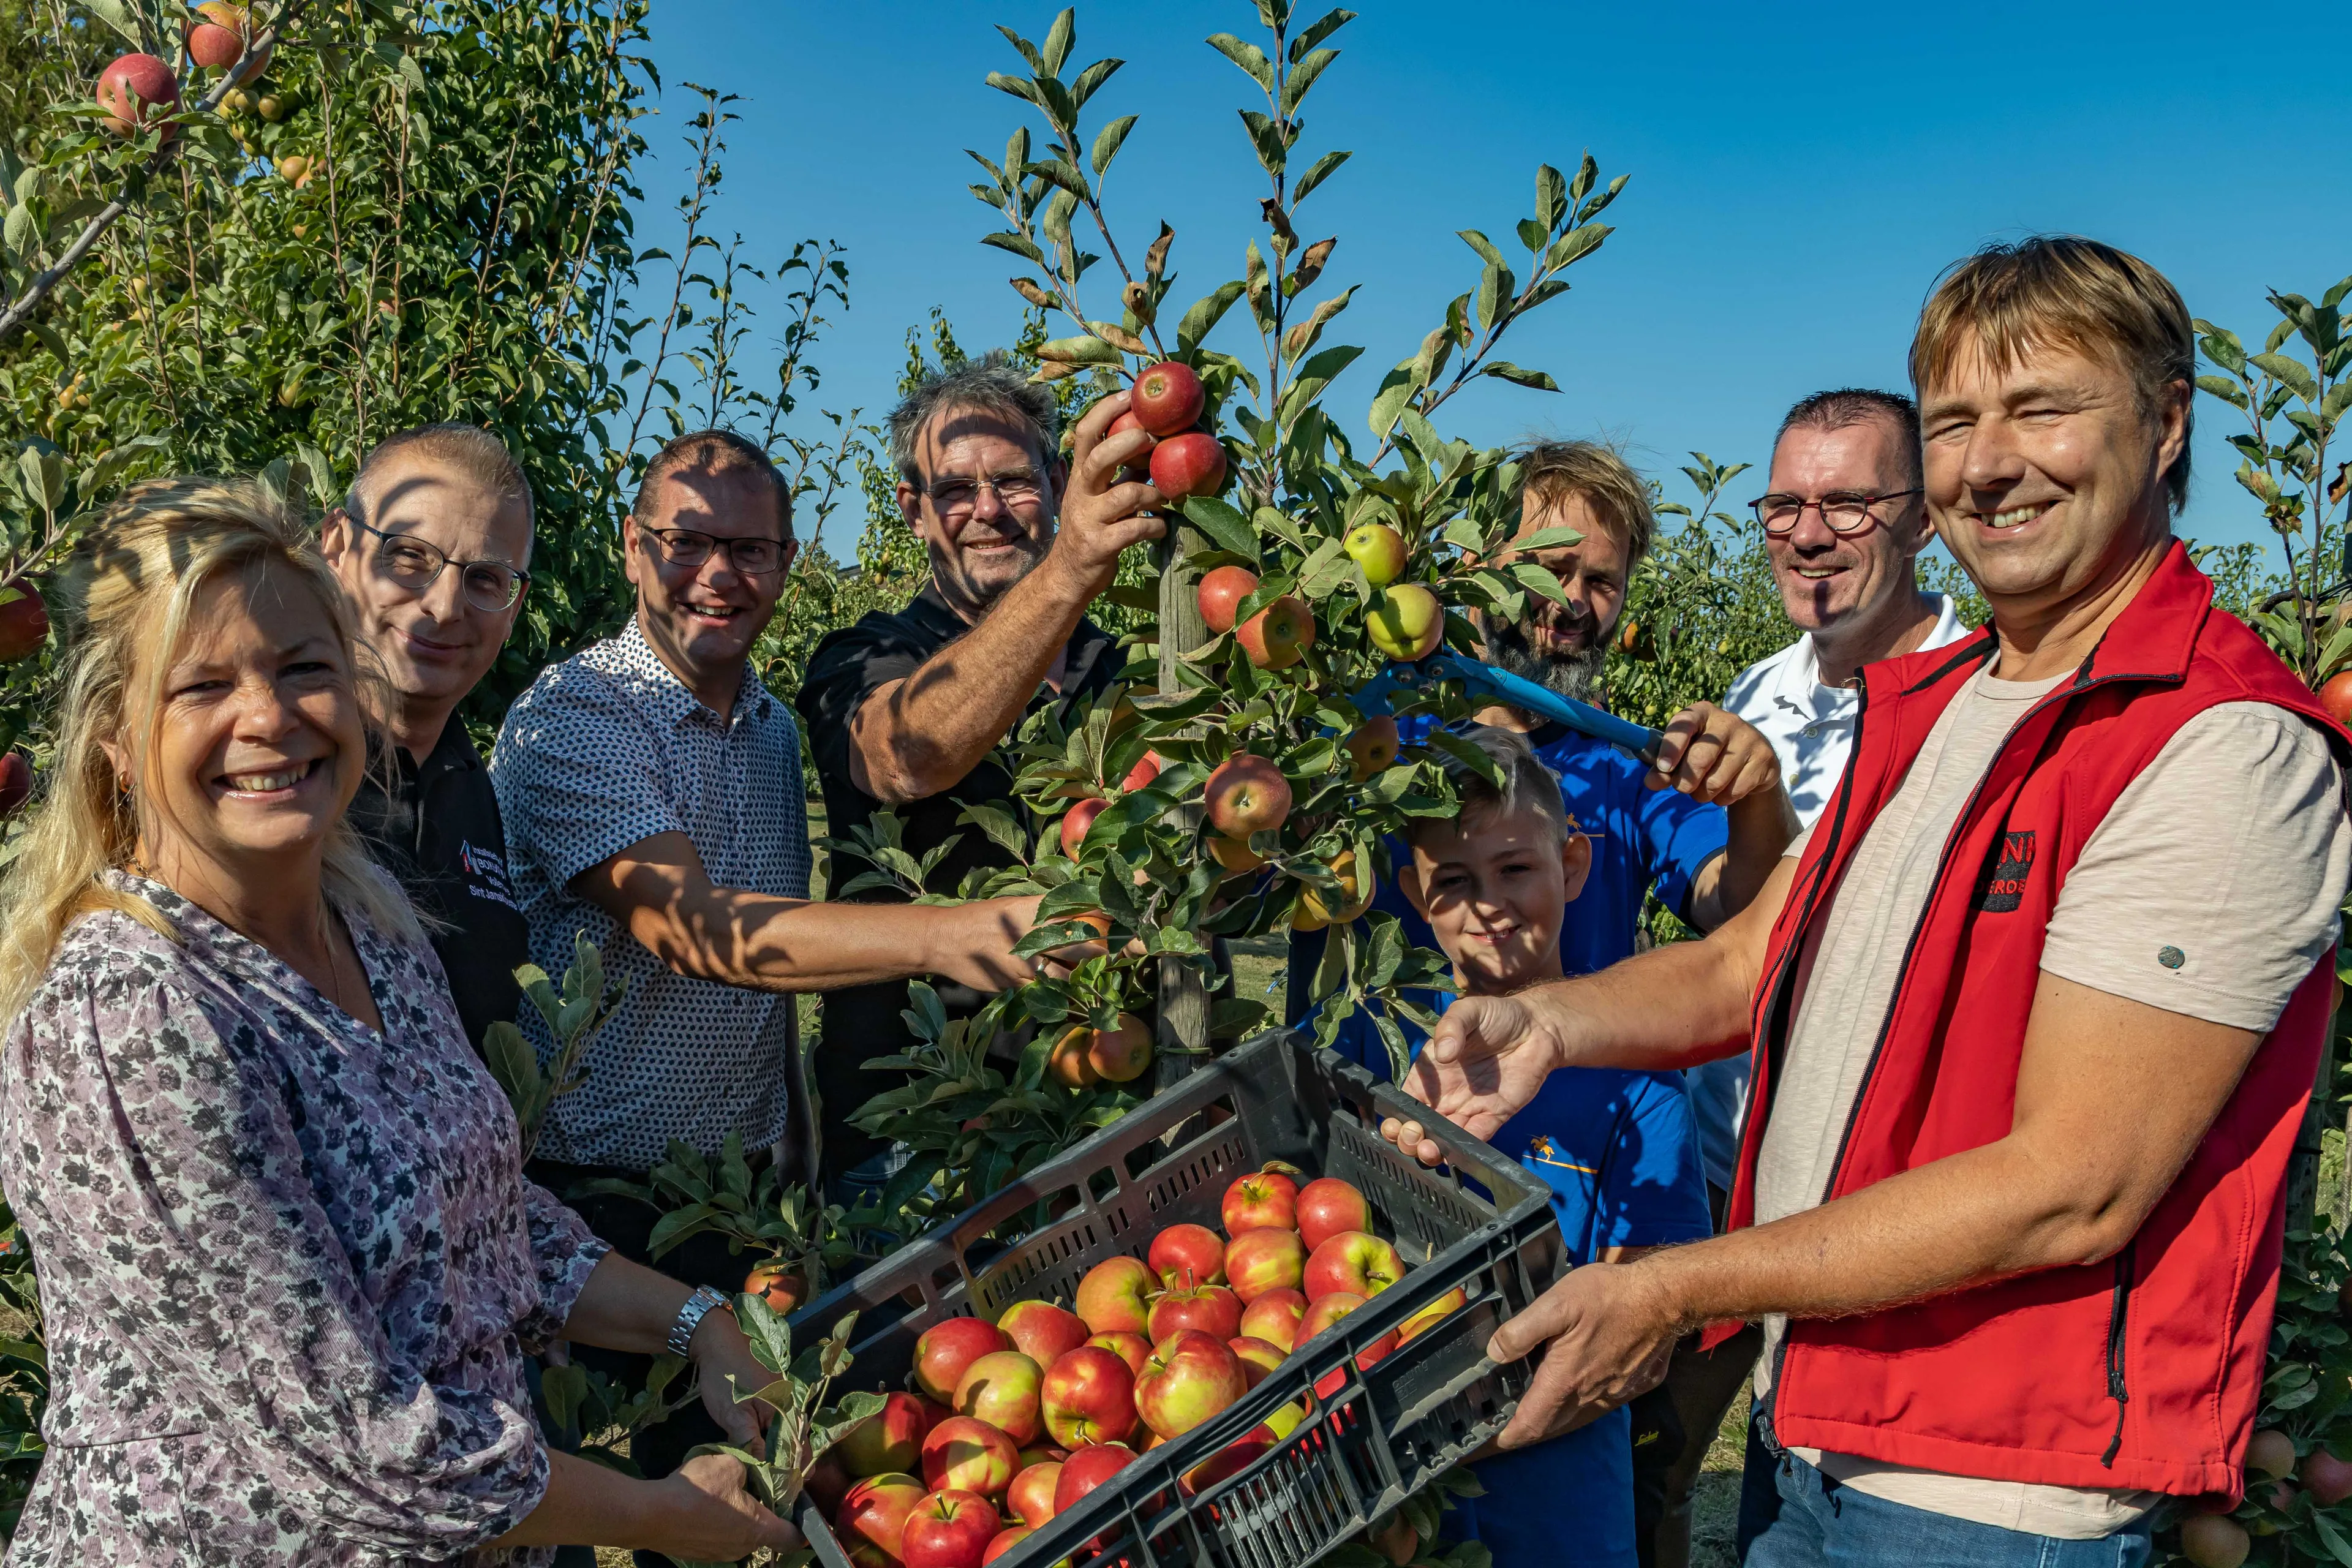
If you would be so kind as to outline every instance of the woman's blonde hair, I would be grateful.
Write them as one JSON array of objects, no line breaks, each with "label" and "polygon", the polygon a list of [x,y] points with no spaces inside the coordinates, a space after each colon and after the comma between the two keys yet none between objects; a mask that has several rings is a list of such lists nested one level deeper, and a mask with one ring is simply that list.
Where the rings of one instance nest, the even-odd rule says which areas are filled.
[{"label": "woman's blonde hair", "polygon": [[[379,668],[359,637],[333,576],[309,542],[308,523],[269,492],[250,482],[189,478],[152,481],[126,491],[76,546],[58,576],[65,644],[55,719],[58,738],[51,764],[0,891],[0,1019],[14,1020],[41,982],[66,931],[82,914],[118,909],[174,941],[178,933],[148,900],[106,887],[100,873],[130,868],[137,845],[136,780],[121,778],[104,747],[137,737],[129,752],[146,756],[158,721],[163,682],[185,633],[190,605],[206,584],[259,569],[282,571],[317,595],[345,652],[363,716],[388,712]],[[415,941],[420,930],[405,898],[372,863],[358,835],[346,819],[334,825],[325,847],[324,889],[331,906],[361,915],[380,930]],[[383,739],[372,717],[366,719],[379,756]]]}]

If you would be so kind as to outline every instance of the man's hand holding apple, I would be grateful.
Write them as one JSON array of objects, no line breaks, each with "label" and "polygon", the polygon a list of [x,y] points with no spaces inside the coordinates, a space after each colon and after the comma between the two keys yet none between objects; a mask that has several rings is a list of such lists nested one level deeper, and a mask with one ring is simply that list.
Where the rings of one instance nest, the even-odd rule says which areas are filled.
[{"label": "man's hand holding apple", "polygon": [[1076,426],[1067,484],[1060,501],[1058,531],[1047,561],[1083,586],[1084,599],[1090,600],[1109,587],[1115,577],[1120,552],[1131,545],[1159,539],[1166,532],[1164,519],[1144,509],[1160,504],[1164,498],[1150,484],[1121,478],[1122,468],[1146,462],[1155,443],[1149,434],[1134,426],[1110,435],[1109,426],[1129,410],[1133,394],[1123,391],[1098,402]]}]

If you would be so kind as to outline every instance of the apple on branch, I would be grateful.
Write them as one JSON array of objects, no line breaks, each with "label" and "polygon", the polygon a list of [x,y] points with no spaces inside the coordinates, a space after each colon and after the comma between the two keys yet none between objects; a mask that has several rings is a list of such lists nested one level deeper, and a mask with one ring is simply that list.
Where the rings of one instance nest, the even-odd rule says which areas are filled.
[{"label": "apple on branch", "polygon": [[1196,591],[1196,601],[1204,623],[1212,633],[1222,635],[1234,630],[1240,604],[1260,585],[1257,574],[1239,565],[1227,564],[1215,567],[1203,574]]},{"label": "apple on branch", "polygon": [[1203,789],[1207,818],[1218,835],[1244,843],[1254,833],[1277,830],[1287,817],[1294,799],[1291,787],[1276,763],[1252,753],[1241,753],[1226,760],[1212,773]]},{"label": "apple on branch", "polygon": [[1432,592],[1418,584],[1407,584],[1388,587],[1366,616],[1367,633],[1375,647],[1391,659],[1409,662],[1424,658],[1443,642],[1444,628],[1444,607]]},{"label": "apple on branch", "polygon": [[1154,437],[1163,438],[1177,437],[1192,428],[1201,416],[1205,401],[1205,391],[1196,374],[1188,366],[1175,362],[1163,362],[1146,367],[1137,377],[1130,398],[1130,410],[1138,426]]},{"label": "apple on branch", "polygon": [[1260,669],[1283,669],[1297,663],[1315,641],[1314,615],[1303,600],[1286,594],[1241,624],[1234,634],[1250,662]]}]

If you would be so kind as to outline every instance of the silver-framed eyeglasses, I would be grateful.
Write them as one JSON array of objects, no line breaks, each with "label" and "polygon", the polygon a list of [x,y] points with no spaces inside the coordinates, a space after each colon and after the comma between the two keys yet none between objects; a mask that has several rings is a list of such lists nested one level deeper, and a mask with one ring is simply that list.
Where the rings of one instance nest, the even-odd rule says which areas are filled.
[{"label": "silver-framed eyeglasses", "polygon": [[1924,494],[1917,488],[1888,493],[1832,492],[1815,500],[1782,493],[1769,493],[1748,503],[1770,538],[1785,538],[1792,534],[1807,509],[1818,510],[1825,526],[1841,538],[1863,533],[1881,520],[1874,510],[1883,502]]},{"label": "silver-framed eyeglasses", "polygon": [[978,478],[953,477],[938,480],[925,491],[942,518],[952,520],[968,515],[976,508],[981,492],[986,489],[1006,510],[1020,510],[1034,506],[1044,498],[1047,488],[1045,479],[1033,469]]},{"label": "silver-framed eyeglasses", "polygon": [[656,550],[668,563],[683,568],[699,568],[722,546],[731,569],[741,575],[760,576],[777,572],[784,562],[785,542],[777,539],[755,536],[721,539],[695,530],[646,528],[640,524],[638,531],[654,542]]},{"label": "silver-framed eyeglasses", "polygon": [[471,607],[488,614],[501,614],[515,604],[530,579],[528,571],[496,561],[457,561],[431,542],[411,535],[386,533],[345,510],[342,514],[354,528],[379,540],[374,560],[375,568],[389,580],[410,593],[422,595],[437,580],[445,567],[458,567],[462,596]]}]

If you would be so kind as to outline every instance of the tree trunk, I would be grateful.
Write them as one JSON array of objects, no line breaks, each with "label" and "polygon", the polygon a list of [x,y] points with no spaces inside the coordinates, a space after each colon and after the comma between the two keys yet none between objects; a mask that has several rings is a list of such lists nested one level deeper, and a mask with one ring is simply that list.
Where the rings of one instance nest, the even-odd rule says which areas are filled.
[{"label": "tree trunk", "polygon": [[[1159,616],[1160,691],[1166,695],[1184,689],[1177,675],[1181,656],[1204,644],[1210,636],[1197,606],[1197,574],[1181,564],[1185,558],[1206,546],[1200,531],[1171,513],[1170,533],[1162,546]],[[1194,967],[1164,960],[1160,967],[1155,1081],[1163,1089],[1195,1070],[1204,1060],[1209,1043],[1210,995]],[[1197,817],[1198,805],[1187,809]]]}]

